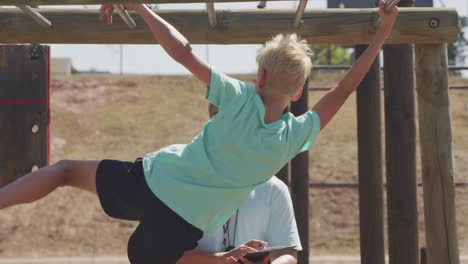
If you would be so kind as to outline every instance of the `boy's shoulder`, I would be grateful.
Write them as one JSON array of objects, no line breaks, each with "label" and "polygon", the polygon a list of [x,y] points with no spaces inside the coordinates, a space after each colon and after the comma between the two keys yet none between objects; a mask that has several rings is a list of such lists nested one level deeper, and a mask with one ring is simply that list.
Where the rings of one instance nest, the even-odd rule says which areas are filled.
[{"label": "boy's shoulder", "polygon": [[253,85],[248,82],[243,80],[248,78],[243,78],[240,76],[232,76],[217,70],[218,69],[212,68],[211,71],[212,77],[211,75],[212,79],[219,80],[223,85],[227,85],[231,84],[233,86],[248,86],[252,87]]}]

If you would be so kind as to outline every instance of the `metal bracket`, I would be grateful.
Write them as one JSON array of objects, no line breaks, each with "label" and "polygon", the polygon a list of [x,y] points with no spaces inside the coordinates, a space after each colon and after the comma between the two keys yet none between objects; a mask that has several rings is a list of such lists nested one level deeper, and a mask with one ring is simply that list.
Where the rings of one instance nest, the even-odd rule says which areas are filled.
[{"label": "metal bracket", "polygon": [[38,60],[40,56],[40,53],[41,45],[35,44],[33,44],[30,46],[31,60]]}]

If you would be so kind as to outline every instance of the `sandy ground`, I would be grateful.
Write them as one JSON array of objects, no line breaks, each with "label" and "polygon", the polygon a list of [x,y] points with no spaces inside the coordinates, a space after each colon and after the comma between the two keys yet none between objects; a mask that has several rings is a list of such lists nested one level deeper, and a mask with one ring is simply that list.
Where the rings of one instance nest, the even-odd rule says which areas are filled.
[{"label": "sandy ground", "polygon": [[[57,78],[52,83],[52,160],[69,159],[96,159],[104,157],[131,160],[148,152],[172,143],[189,142],[206,120],[206,106],[203,100],[203,85],[189,77],[143,77],[139,76],[85,77],[80,76],[69,79]],[[92,194],[69,188],[62,188],[40,201],[32,204],[19,206],[0,211],[0,258],[15,257],[124,256],[126,251],[126,241],[137,223],[115,220],[104,215],[96,197]],[[311,254],[316,255],[357,255],[359,251],[358,195],[356,189],[310,189],[310,236]],[[355,100],[353,96],[342,111],[323,133],[310,155],[310,181],[357,181],[357,158]],[[455,174],[457,180],[468,181],[468,91],[451,92],[452,107]],[[457,218],[460,251],[468,255],[468,186],[456,190]],[[420,233],[420,245],[424,246],[424,226],[422,196],[422,189],[418,189]],[[338,75],[328,75],[324,77],[317,77],[314,84],[325,85],[336,82]],[[313,91],[309,94],[311,105],[323,93]],[[253,78],[244,76],[248,81]],[[458,79],[451,81],[466,82]]]}]

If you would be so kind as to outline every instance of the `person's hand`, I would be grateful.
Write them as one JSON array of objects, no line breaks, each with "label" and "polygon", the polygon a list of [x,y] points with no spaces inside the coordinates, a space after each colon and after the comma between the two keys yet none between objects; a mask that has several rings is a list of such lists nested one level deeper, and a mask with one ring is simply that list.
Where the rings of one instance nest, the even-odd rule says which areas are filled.
[{"label": "person's hand", "polygon": [[104,20],[105,17],[107,20],[107,22],[110,26],[112,23],[112,15],[114,11],[114,8],[112,4],[102,4],[100,8],[100,20]]},{"label": "person's hand", "polygon": [[249,264],[268,264],[269,262],[270,257],[268,253],[264,255],[261,260],[255,261],[256,262],[247,259],[244,257],[241,258],[238,262],[238,263]]},{"label": "person's hand", "polygon": [[223,263],[229,264],[244,263],[253,263],[251,262],[243,262],[245,261],[249,261],[244,258],[243,257],[248,253],[256,252],[268,246],[268,243],[260,240],[252,240],[235,248],[230,251],[225,253],[222,257],[224,259]]},{"label": "person's hand", "polygon": [[395,21],[399,12],[399,10],[397,6],[396,5],[389,10],[387,12],[384,8],[384,6],[386,2],[386,0],[380,0],[379,3],[380,23],[380,28],[379,33],[382,34],[385,38],[389,36],[392,30]]},{"label": "person's hand", "polygon": [[[114,10],[114,8],[112,4],[102,4],[100,8],[100,20],[104,20],[105,17],[107,20],[107,22],[110,26],[112,23],[112,17]],[[136,9],[138,6],[138,4],[125,4],[124,6],[126,10],[133,11],[131,10],[136,10]]]}]

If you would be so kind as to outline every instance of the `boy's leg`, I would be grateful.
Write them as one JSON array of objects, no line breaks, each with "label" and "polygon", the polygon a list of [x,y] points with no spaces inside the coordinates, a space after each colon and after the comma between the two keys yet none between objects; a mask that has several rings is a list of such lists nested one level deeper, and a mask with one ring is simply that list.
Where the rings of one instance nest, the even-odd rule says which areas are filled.
[{"label": "boy's leg", "polygon": [[64,160],[30,173],[10,184],[0,189],[0,209],[6,208],[14,205],[34,202],[47,195],[58,187],[65,186],[71,186],[96,193],[96,171],[100,161],[78,161]]}]

